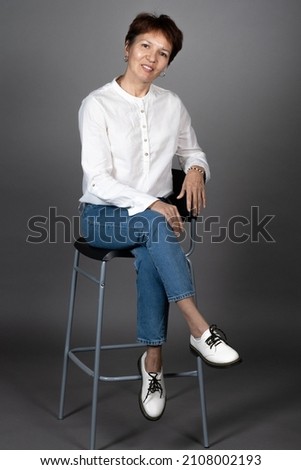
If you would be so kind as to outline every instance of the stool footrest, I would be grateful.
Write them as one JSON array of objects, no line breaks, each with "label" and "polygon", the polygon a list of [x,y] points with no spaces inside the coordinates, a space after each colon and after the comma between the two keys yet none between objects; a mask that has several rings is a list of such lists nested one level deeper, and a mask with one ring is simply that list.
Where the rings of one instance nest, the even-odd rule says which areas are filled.
[{"label": "stool footrest", "polygon": [[[95,351],[95,347],[78,347],[80,348],[75,348],[69,351],[68,355],[75,365],[79,367],[82,371],[88,375],[93,378],[94,376],[94,371],[89,367],[81,360],[77,357],[76,353],[85,352]],[[141,379],[141,375],[140,374],[136,375],[107,376],[101,375],[98,377],[99,381],[109,382],[130,381],[135,381]],[[166,378],[189,377],[193,377],[197,376],[197,370],[191,370],[193,371],[174,372],[164,373],[164,377]],[[120,349],[121,345],[108,345],[101,348],[102,349]],[[126,345],[123,345],[123,347],[133,347],[130,343]],[[142,346],[138,344],[134,343],[135,347]]]}]

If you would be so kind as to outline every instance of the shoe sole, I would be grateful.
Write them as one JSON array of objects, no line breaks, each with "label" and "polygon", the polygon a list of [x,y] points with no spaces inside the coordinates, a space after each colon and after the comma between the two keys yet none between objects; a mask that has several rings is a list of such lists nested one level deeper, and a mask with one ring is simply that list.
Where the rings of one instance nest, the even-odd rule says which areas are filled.
[{"label": "shoe sole", "polygon": [[[157,417],[152,417],[147,414],[145,410],[141,399],[142,389],[142,384],[141,386],[138,398],[139,404],[140,409],[144,417],[150,421],[155,421],[159,420],[162,416],[165,410],[166,402],[166,398],[165,401],[164,407],[161,414]],[[141,380],[142,382],[142,377],[141,364],[140,366],[142,356],[140,356],[140,358],[138,360],[138,369],[141,376]]]},{"label": "shoe sole", "polygon": [[208,365],[215,368],[225,368],[240,364],[243,361],[241,360],[243,359],[239,358],[237,360],[227,363],[220,364],[209,361],[193,346],[190,343],[190,347],[189,345],[191,351],[194,355],[199,357]]}]

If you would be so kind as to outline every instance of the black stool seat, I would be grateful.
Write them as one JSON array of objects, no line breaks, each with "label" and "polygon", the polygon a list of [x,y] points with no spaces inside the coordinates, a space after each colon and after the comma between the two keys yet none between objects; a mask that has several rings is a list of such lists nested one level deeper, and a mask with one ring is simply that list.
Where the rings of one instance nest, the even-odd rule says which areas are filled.
[{"label": "black stool seat", "polygon": [[81,237],[75,241],[74,246],[80,253],[90,258],[100,261],[109,261],[116,257],[129,258],[133,258],[134,256],[130,250],[128,249],[111,250],[107,249],[97,248],[92,246],[87,242],[85,238]]}]

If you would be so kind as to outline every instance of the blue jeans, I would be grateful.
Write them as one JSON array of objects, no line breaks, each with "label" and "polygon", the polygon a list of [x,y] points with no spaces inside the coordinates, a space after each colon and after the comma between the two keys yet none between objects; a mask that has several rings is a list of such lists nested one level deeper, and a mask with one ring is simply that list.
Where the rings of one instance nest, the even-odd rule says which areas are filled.
[{"label": "blue jeans", "polygon": [[169,302],[175,302],[194,295],[194,289],[187,260],[179,242],[164,216],[152,210],[146,210],[133,216],[128,216],[128,210],[114,206],[84,204],[81,216],[81,228],[82,236],[94,247],[109,249],[130,249],[135,257],[135,267],[137,275],[137,340],[148,345],[160,345],[166,341],[169,306]]}]

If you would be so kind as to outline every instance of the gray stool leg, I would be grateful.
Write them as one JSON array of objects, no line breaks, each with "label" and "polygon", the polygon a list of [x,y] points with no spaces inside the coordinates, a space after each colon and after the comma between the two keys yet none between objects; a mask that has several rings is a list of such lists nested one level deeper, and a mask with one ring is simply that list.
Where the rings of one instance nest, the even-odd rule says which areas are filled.
[{"label": "gray stool leg", "polygon": [[92,402],[91,421],[90,444],[90,450],[94,450],[96,442],[96,435],[97,413],[97,406],[99,385],[100,367],[100,358],[101,344],[102,334],[103,312],[104,301],[105,285],[106,266],[106,262],[102,261],[100,269],[99,286],[98,308],[97,315],[95,350],[94,363],[93,386]]},{"label": "gray stool leg", "polygon": [[202,361],[200,357],[197,357],[197,367],[198,375],[199,391],[200,395],[201,413],[202,421],[203,439],[203,443],[205,448],[209,447],[208,433],[207,424],[207,419],[206,400],[204,382],[203,366]]},{"label": "gray stool leg", "polygon": [[[197,356],[197,372],[199,388],[200,399],[201,411],[202,426],[203,434],[203,443],[205,448],[209,447],[208,431],[207,424],[207,417],[206,400],[204,382],[203,364],[201,358]],[[191,260],[187,256],[187,259],[189,266],[193,285],[195,285],[194,272]],[[197,305],[197,298],[195,293],[195,302]]]},{"label": "gray stool leg", "polygon": [[76,292],[77,278],[78,273],[77,271],[79,260],[79,253],[76,249],[75,251],[73,267],[72,275],[70,296],[69,305],[68,319],[66,335],[65,344],[63,366],[62,379],[61,388],[59,409],[59,413],[58,418],[63,420],[64,414],[64,405],[65,401],[66,385],[68,369],[69,355],[71,337],[72,325],[73,321],[74,305]]}]

